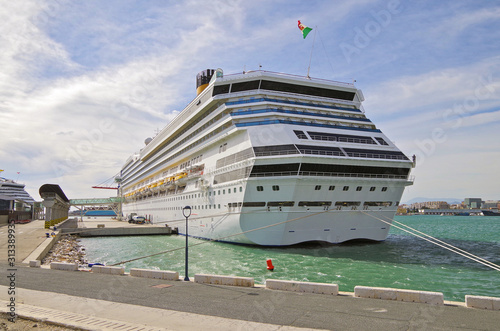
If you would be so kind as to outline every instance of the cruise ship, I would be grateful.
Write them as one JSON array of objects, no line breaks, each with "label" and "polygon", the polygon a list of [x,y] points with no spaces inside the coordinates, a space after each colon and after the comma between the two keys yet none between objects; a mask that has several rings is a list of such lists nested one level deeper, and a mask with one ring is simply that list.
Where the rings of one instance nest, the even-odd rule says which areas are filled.
[{"label": "cruise ship", "polygon": [[33,207],[35,202],[34,200],[25,189],[25,185],[3,177],[0,177],[0,225],[8,223],[8,221],[12,220],[16,221],[21,220],[32,219]]},{"label": "cruise ship", "polygon": [[206,69],[196,76],[197,95],[184,109],[153,138],[147,138],[143,149],[129,158],[121,169],[119,194],[123,197],[123,214],[145,216],[155,223],[165,223],[178,228],[179,234],[186,234],[186,223],[182,208],[190,205],[192,213],[188,220],[188,236],[241,244],[272,246],[284,246],[307,242],[340,243],[354,239],[385,240],[405,187],[413,183],[410,173],[414,163],[391,142],[366,116],[362,104],[364,97],[361,90],[352,84],[259,70],[227,75],[220,69]]}]

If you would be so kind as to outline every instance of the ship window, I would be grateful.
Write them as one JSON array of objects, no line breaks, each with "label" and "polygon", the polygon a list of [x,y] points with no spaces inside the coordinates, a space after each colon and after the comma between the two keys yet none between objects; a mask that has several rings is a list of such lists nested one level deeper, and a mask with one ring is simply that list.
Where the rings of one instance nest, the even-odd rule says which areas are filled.
[{"label": "ship window", "polygon": [[299,139],[308,139],[308,138],[303,131],[298,130],[294,130],[294,132]]},{"label": "ship window", "polygon": [[257,191],[263,191],[263,186],[257,186]]},{"label": "ship window", "polygon": [[218,205],[218,209],[220,209],[221,208],[219,203]]},{"label": "ship window", "polygon": [[242,206],[245,207],[265,207],[266,203],[264,202],[243,202]]},{"label": "ship window", "polygon": [[225,194],[225,189],[223,189],[223,194]]},{"label": "ship window", "polygon": [[231,188],[228,189],[228,194],[231,194]]},{"label": "ship window", "polygon": [[355,93],[330,89],[299,85],[294,84],[262,80],[260,88],[267,90],[278,91],[316,96],[338,99],[347,100],[353,101]]},{"label": "ship window", "polygon": [[385,192],[386,190],[387,192],[387,187],[382,187],[381,191]]},{"label": "ship window", "polygon": [[358,186],[356,189],[356,191],[361,191],[362,190],[362,186]]},{"label": "ship window", "polygon": [[373,191],[371,192],[375,191],[376,187],[370,187],[370,191]]},{"label": "ship window", "polygon": [[239,191],[242,192],[242,187],[239,187]]},{"label": "ship window", "polygon": [[220,85],[214,86],[213,92],[213,96],[220,94],[230,93],[229,92],[230,88],[230,84],[226,84],[224,85]]},{"label": "ship window", "polygon": [[376,140],[382,145],[389,145],[383,138],[379,137],[375,137]]},{"label": "ship window", "polygon": [[321,185],[316,185],[315,188],[315,190],[320,190],[321,189]]},{"label": "ship window", "polygon": [[329,186],[329,191],[333,191],[335,188],[335,186]]},{"label": "ship window", "polygon": [[219,189],[217,194],[220,195],[221,194],[220,191]]},{"label": "ship window", "polygon": [[364,206],[381,206],[388,207],[392,205],[392,202],[390,201],[365,201],[364,204]]},{"label": "ship window", "polygon": [[231,89],[231,93],[245,91],[258,89],[259,87],[260,80],[253,80],[255,81],[250,81],[237,83],[233,83]]},{"label": "ship window", "polygon": [[293,207],[294,205],[294,201],[271,201],[267,203],[267,206],[270,207],[282,206],[285,207]]},{"label": "ship window", "polygon": [[344,186],[343,189],[343,191],[348,191],[349,190],[349,186]]},{"label": "ship window", "polygon": [[273,185],[272,188],[273,191],[279,191],[279,186],[277,185]]},{"label": "ship window", "polygon": [[358,206],[362,203],[359,201],[337,201],[335,204],[335,206]]},{"label": "ship window", "polygon": [[236,186],[233,190],[233,193],[236,193],[237,191]]},{"label": "ship window", "polygon": [[321,206],[331,206],[332,202],[330,201],[300,201],[298,204],[298,206],[308,207]]}]

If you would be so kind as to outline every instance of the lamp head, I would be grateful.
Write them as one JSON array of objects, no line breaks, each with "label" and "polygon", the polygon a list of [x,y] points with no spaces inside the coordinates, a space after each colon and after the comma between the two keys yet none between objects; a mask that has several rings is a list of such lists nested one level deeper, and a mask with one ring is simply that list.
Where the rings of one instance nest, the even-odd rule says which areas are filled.
[{"label": "lamp head", "polygon": [[192,211],[190,206],[185,206],[182,211],[184,216],[185,217],[189,217],[191,215],[191,211]]}]

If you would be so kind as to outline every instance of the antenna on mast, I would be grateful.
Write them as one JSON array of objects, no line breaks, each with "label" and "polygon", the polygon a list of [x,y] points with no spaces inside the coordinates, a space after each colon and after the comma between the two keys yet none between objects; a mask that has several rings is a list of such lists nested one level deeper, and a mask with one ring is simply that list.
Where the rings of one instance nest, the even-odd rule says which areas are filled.
[{"label": "antenna on mast", "polygon": [[310,70],[312,57],[314,46],[316,35],[317,30],[317,26],[316,25],[314,31],[315,31],[314,35],[313,42],[311,50],[309,64],[307,72],[307,78],[311,79],[310,78]]}]

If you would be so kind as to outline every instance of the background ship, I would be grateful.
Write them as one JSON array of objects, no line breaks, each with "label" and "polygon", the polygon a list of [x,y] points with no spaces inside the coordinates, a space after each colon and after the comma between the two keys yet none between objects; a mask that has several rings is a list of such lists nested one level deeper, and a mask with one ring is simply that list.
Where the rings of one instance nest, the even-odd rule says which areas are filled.
[{"label": "background ship", "polygon": [[410,172],[414,162],[406,157],[365,115],[361,104],[364,99],[362,92],[351,84],[264,71],[245,72],[241,74],[224,75],[221,69],[208,69],[197,75],[197,97],[153,139],[147,138],[145,147],[127,160],[121,171],[121,193],[125,199],[123,209],[125,214],[149,215],[154,223],[167,222],[182,234],[186,232],[182,210],[184,206],[191,206],[193,214],[189,219],[189,236],[235,243],[280,246],[312,241],[339,243],[354,239],[385,240],[405,186],[412,184]]}]

